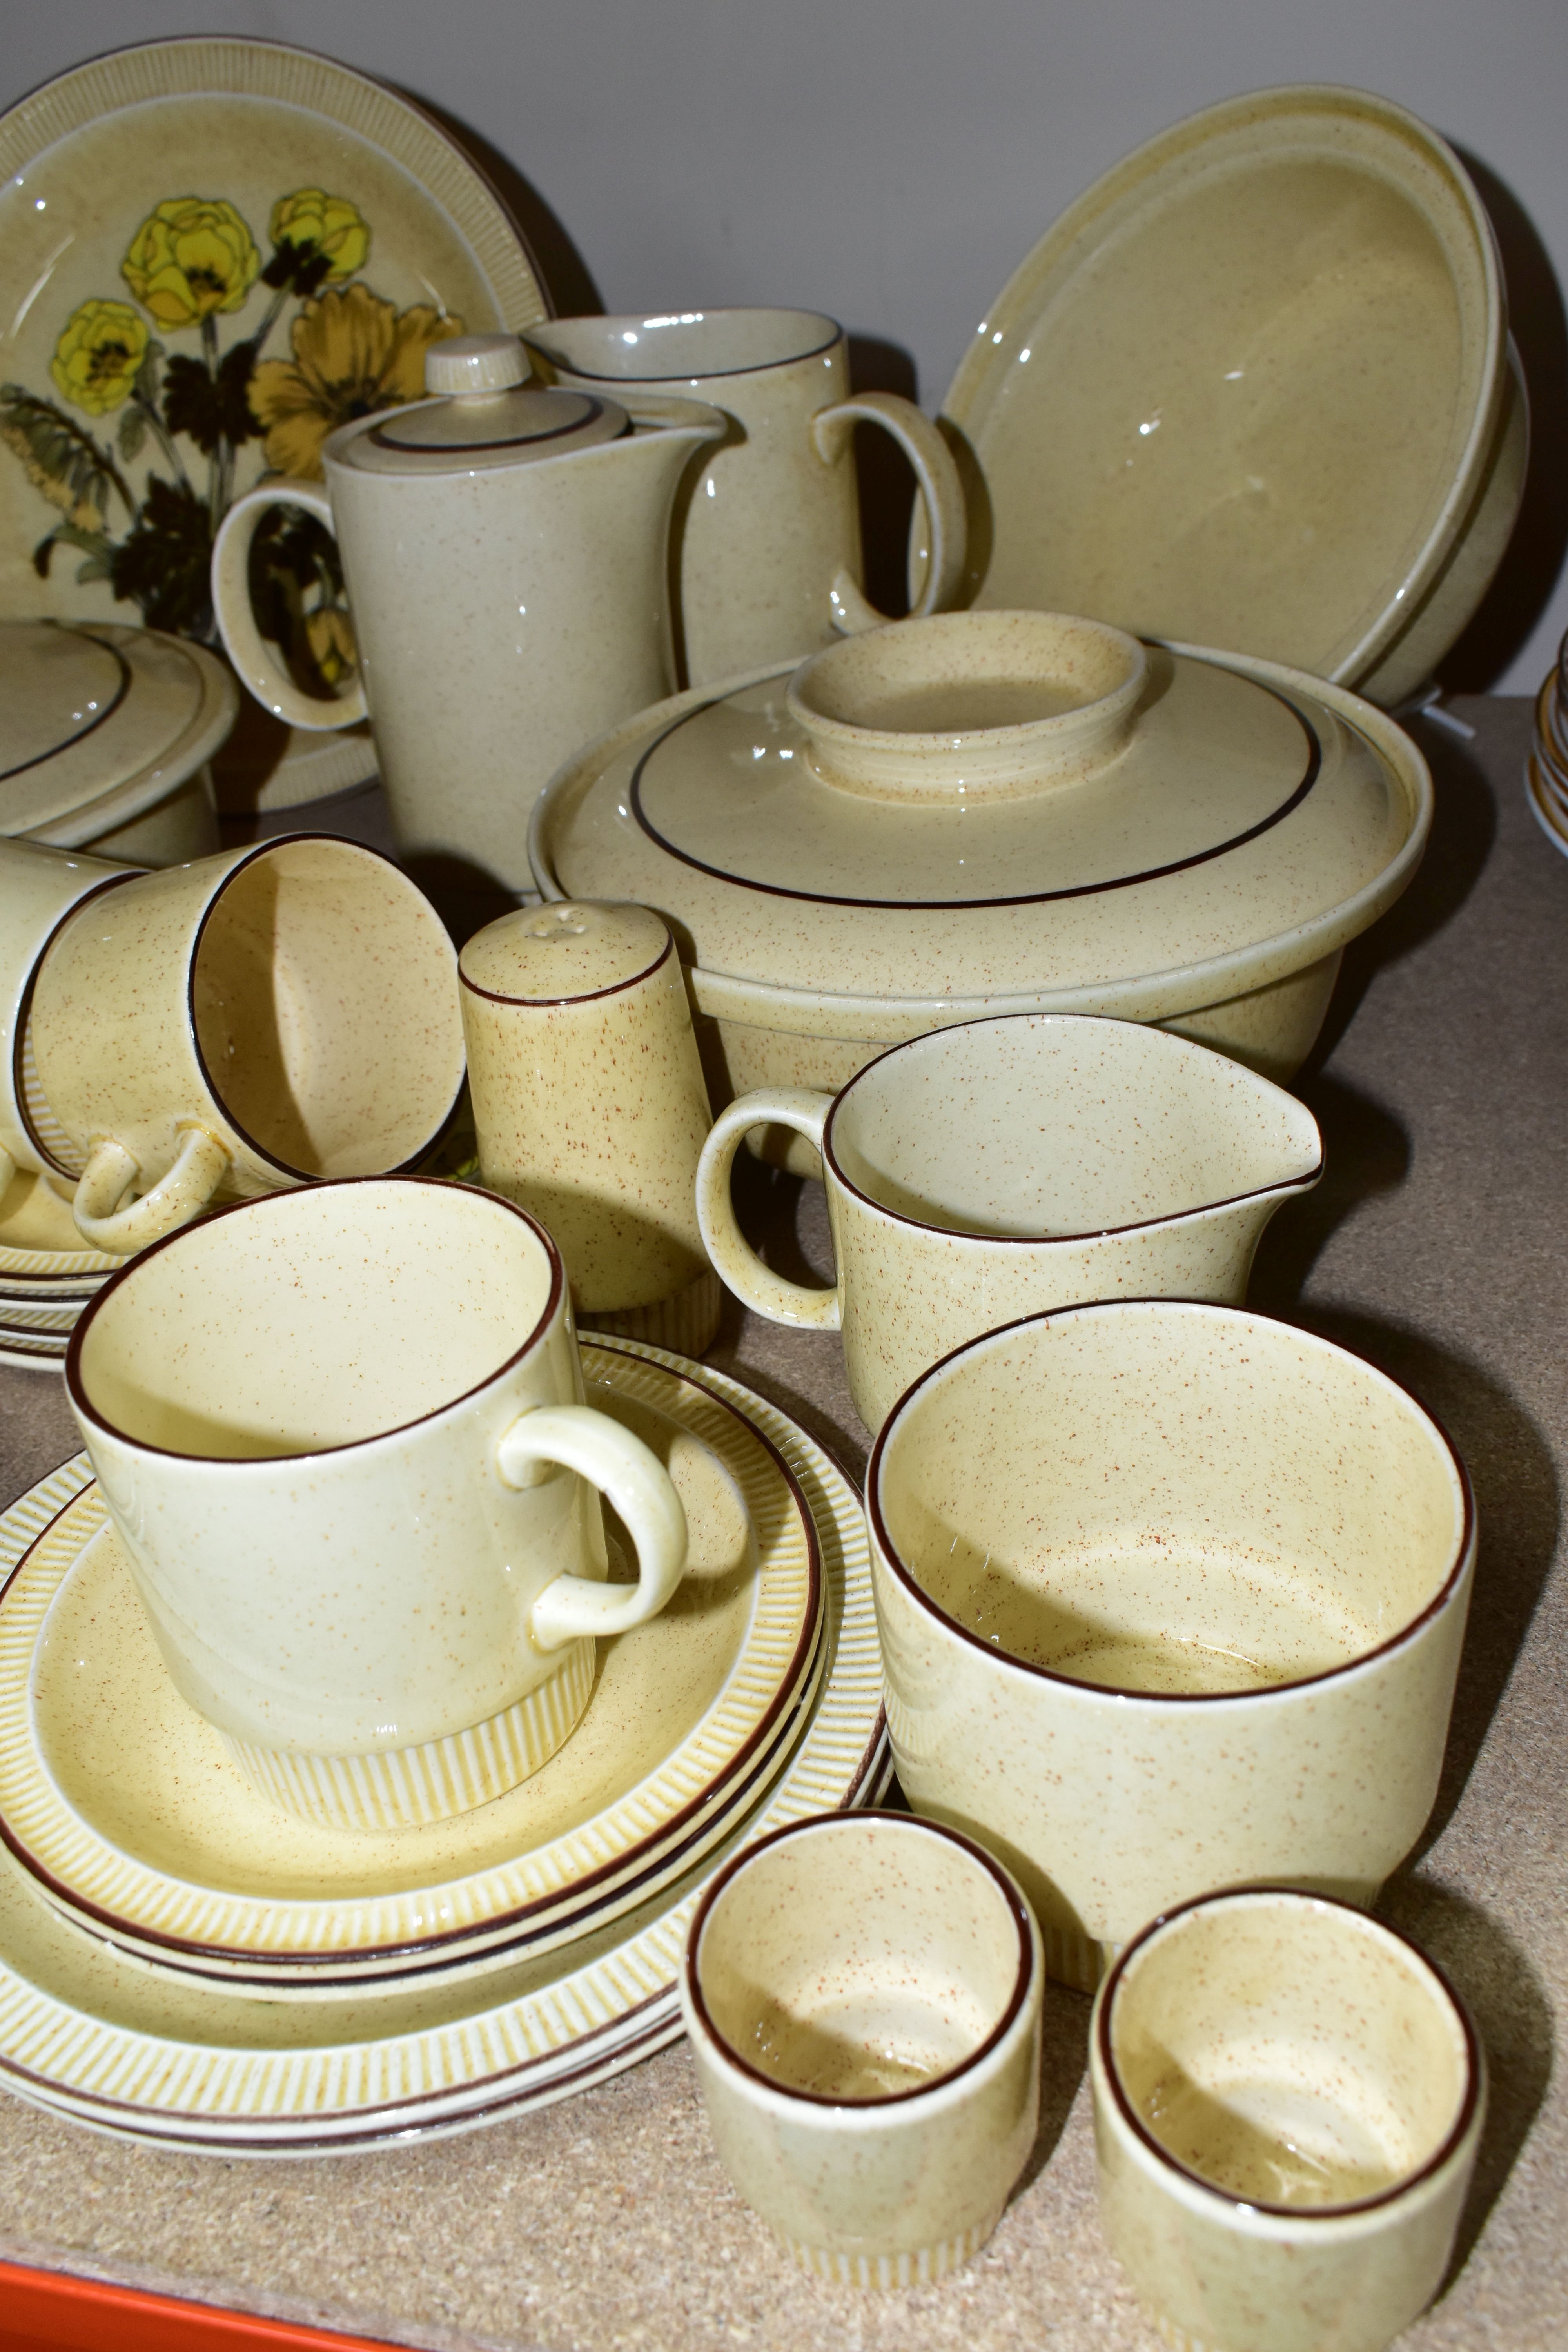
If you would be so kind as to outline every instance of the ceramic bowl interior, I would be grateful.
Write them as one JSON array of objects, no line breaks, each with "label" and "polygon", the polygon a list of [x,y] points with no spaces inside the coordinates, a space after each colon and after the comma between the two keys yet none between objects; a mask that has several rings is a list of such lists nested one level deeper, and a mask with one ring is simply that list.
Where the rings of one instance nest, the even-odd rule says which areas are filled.
[{"label": "ceramic bowl interior", "polygon": [[809,736],[809,764],[826,781],[891,798],[958,797],[1076,781],[1111,756],[1123,741],[1145,681],[1142,646],[1118,628],[1074,616],[1022,610],[951,614],[900,623],[844,640],[810,658],[794,674],[786,698],[790,713]]},{"label": "ceramic bowl interior", "polygon": [[971,1343],[915,1385],[885,1428],[870,1499],[905,1584],[991,1656],[1099,1688],[1182,1696],[1268,1688],[1334,1672],[1394,1641],[1436,1603],[1460,1569],[1469,1520],[1463,1475],[1442,1433],[1403,1389],[1355,1357],[1282,1324],[1225,1308],[1130,1301],[1031,1318]]},{"label": "ceramic bowl interior", "polygon": [[1032,1950],[1026,1916],[1014,1889],[970,1842],[909,1817],[866,1815],[811,1822],[765,1843],[727,1874],[700,1917],[693,1938],[692,1983],[707,2022],[731,2059],[774,2087],[810,2100],[844,2104],[874,2103],[931,2088],[989,2048],[1016,2014],[1027,1989]]},{"label": "ceramic bowl interior", "polygon": [[839,328],[826,317],[800,310],[738,309],[647,316],[631,314],[552,320],[529,329],[527,345],[574,374],[611,381],[678,383],[789,363],[829,348],[838,340]]},{"label": "ceramic bowl interior", "polygon": [[1348,1906],[1288,1892],[1255,1891],[1203,1901],[1158,1924],[1130,1949],[1109,1987],[1096,2028],[1112,2094],[1144,2143],[1205,2186],[1254,2209],[1339,2209],[1392,2196],[1448,2152],[1476,2098],[1478,2068],[1468,2024],[1438,1973],[1401,1937]]},{"label": "ceramic bowl interior", "polygon": [[1045,1015],[985,1021],[934,1032],[889,1054],[862,1072],[831,1112],[824,1145],[840,1179],[890,1213],[941,1230],[1033,1239],[1095,1234],[1185,1215],[1284,1184],[1311,1181],[1321,1163],[1321,1141],[1312,1117],[1291,1097],[1228,1059],[1140,1024]]},{"label": "ceramic bowl interior", "polygon": [[453,1104],[462,1076],[462,1046],[449,945],[434,908],[390,863],[349,843],[300,836],[267,848],[242,863],[216,895],[203,924],[192,971],[191,1010],[199,1051],[212,1088],[241,1132],[289,1171],[318,1180],[380,1171],[409,1162],[434,1139]]},{"label": "ceramic bowl interior", "polygon": [[488,1380],[528,1343],[555,1297],[560,1269],[538,1226],[512,1205],[463,1185],[395,1178],[300,1190],[225,1211],[152,1248],[100,1295],[81,1329],[73,1387],[88,1412],[136,1443],[206,1459],[257,1459],[329,1450],[405,1426],[450,1403]]}]

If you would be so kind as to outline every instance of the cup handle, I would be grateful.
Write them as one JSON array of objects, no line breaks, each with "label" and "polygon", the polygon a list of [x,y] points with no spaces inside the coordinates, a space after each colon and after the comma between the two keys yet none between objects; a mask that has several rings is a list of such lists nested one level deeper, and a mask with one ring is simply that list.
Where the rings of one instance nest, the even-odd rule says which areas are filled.
[{"label": "cup handle", "polygon": [[[949,608],[959,589],[966,558],[967,520],[963,487],[953,457],[937,427],[912,403],[892,393],[868,393],[820,411],[813,421],[813,437],[819,456],[829,464],[837,457],[857,421],[879,423],[899,443],[914,472],[930,519],[931,550],[924,587],[909,617],[921,618]],[[833,624],[847,635],[888,625],[889,617],[872,605],[847,570],[838,571],[829,591]]]},{"label": "cup handle", "polygon": [[516,1488],[536,1483],[530,1474],[537,1465],[561,1465],[585,1478],[609,1499],[632,1537],[637,1555],[638,1580],[634,1589],[563,1572],[548,1584],[533,1603],[529,1627],[535,1645],[548,1653],[577,1638],[616,1635],[657,1616],[671,1597],[685,1570],[688,1538],[684,1507],[666,1469],[643,1442],[595,1408],[574,1404],[537,1407],[523,1413],[500,1438],[497,1459],[502,1479]]},{"label": "cup handle", "polygon": [[129,1255],[186,1223],[207,1204],[230,1165],[229,1154],[222,1143],[200,1125],[188,1124],[174,1164],[155,1185],[126,1208],[119,1205],[140,1170],[137,1160],[122,1144],[109,1137],[95,1138],[72,1204],[77,1230],[90,1245],[109,1254]]},{"label": "cup handle", "polygon": [[237,499],[228,509],[214,544],[210,575],[212,602],[224,644],[241,680],[258,702],[291,726],[312,731],[330,731],[349,726],[367,717],[367,706],[362,682],[357,677],[351,690],[330,703],[302,693],[279,667],[256,624],[248,585],[248,556],[256,530],[266,513],[278,505],[303,508],[331,530],[334,521],[329,498],[318,484],[286,478],[268,482]]},{"label": "cup handle", "polygon": [[12,1153],[4,1145],[0,1145],[0,1196],[7,1191],[17,1171],[17,1163]]},{"label": "cup handle", "polygon": [[835,1097],[809,1089],[782,1088],[751,1092],[719,1112],[700,1156],[696,1180],[696,1206],[702,1239],[717,1272],[743,1304],[774,1322],[826,1330],[837,1330],[842,1323],[838,1289],[816,1289],[795,1283],[766,1267],[744,1240],[735,1221],[731,1192],[731,1173],[735,1154],[745,1134],[754,1127],[779,1124],[792,1129],[821,1151],[826,1118]]}]

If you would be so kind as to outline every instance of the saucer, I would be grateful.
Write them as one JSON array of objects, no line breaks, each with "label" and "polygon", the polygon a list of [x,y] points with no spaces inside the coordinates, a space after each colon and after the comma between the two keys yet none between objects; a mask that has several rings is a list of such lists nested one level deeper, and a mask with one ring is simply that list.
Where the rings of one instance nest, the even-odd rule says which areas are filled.
[{"label": "saucer", "polygon": [[[216,2155],[298,2156],[453,2133],[553,2101],[617,2072],[679,2035],[676,1984],[687,1928],[704,1887],[727,1853],[809,1814],[876,1802],[886,1789],[889,1767],[865,1520],[856,1491],[826,1453],[784,1413],[726,1375],[625,1342],[611,1352],[667,1369],[727,1403],[778,1450],[806,1496],[822,1557],[829,1665],[805,1729],[776,1788],[713,1853],[628,1916],[549,1956],[523,1959],[503,1976],[367,1997],[352,2011],[233,1998],[161,1973],[68,1926],[11,1861],[0,1855],[0,2080],[23,2098],[112,2134]],[[89,1483],[80,1459],[42,1482],[0,1518],[1,1574]]]},{"label": "saucer", "polygon": [[493,1803],[427,1826],[378,1833],[332,1832],[271,1806],[238,1772],[216,1730],[182,1700],[165,1671],[97,1484],[86,1486],[27,1552],[0,1597],[0,1833],[50,1897],[97,1930],[168,1961],[277,1985],[299,1973],[342,1981],[469,1957],[500,1942],[564,1934],[616,1899],[641,1900],[655,1865],[680,1866],[691,1828],[716,1826],[731,1794],[772,1749],[814,1664],[822,1579],[810,1512],[797,1482],[748,1417],[673,1364],[590,1344],[581,1349],[588,1396],[665,1458],[687,1511],[691,1562],[672,1602],[652,1622],[601,1646],[595,1692],[574,1738],[538,1772]]},{"label": "saucer", "polygon": [[75,1224],[69,1203],[59,1197],[42,1176],[23,1171],[16,1173],[0,1199],[0,1289],[11,1297],[28,1296],[75,1300],[79,1307],[88,1303],[109,1276],[129,1262],[127,1256],[109,1255],[85,1245]]}]

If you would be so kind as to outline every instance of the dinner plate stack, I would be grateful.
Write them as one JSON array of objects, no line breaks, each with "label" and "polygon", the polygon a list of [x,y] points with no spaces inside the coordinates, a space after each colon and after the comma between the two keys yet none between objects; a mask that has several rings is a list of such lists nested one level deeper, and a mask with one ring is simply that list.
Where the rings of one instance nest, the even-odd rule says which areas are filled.
[{"label": "dinner plate stack", "polygon": [[679,1491],[691,1535],[687,1576],[661,1616],[599,1646],[594,1695],[579,1729],[538,1773],[493,1803],[426,1827],[361,1833],[321,1829],[269,1805],[237,1770],[217,1733],[174,1692],[85,1454],[53,1474],[0,1519],[0,2080],[37,2104],[111,2132],[221,2155],[290,2156],[457,2131],[565,2095],[625,2067],[680,2032],[675,1981],[688,1922],[708,1878],[734,1849],[804,1815],[876,1801],[889,1774],[864,1517],[855,1489],[789,1417],[712,1368],[627,1341],[583,1344],[587,1397],[655,1450]]},{"label": "dinner plate stack", "polygon": [[107,1279],[128,1260],[88,1247],[76,1229],[69,1207],[41,1177],[21,1171],[15,1177],[0,1202],[0,1362],[29,1369],[59,1370],[77,1320]]},{"label": "dinner plate stack", "polygon": [[1557,660],[1542,687],[1536,701],[1533,738],[1526,772],[1527,797],[1532,811],[1546,835],[1559,851],[1568,856],[1568,639],[1565,635]]}]

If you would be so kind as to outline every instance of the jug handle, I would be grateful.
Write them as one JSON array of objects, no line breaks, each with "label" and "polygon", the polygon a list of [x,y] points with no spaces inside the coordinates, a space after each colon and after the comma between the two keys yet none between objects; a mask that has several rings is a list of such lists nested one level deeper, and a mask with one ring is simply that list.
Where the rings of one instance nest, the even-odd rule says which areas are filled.
[{"label": "jug handle", "polygon": [[[967,518],[963,487],[954,459],[938,428],[910,401],[889,393],[866,393],[821,411],[813,421],[813,437],[819,456],[827,464],[837,459],[857,421],[878,423],[900,444],[913,471],[930,519],[931,551],[923,589],[909,617],[919,619],[950,608],[961,584],[967,554]],[[847,570],[839,570],[828,593],[833,624],[846,635],[888,625],[889,617],[873,606]]]},{"label": "jug handle", "polygon": [[354,724],[368,716],[363,684],[357,677],[351,689],[331,702],[303,693],[283,671],[256,624],[248,585],[248,554],[258,527],[267,513],[279,505],[304,509],[331,530],[333,520],[330,500],[319,484],[284,478],[265,484],[237,499],[227,511],[214,545],[210,577],[213,606],[224,644],[242,682],[262,705],[290,726],[312,731],[331,731]]}]

